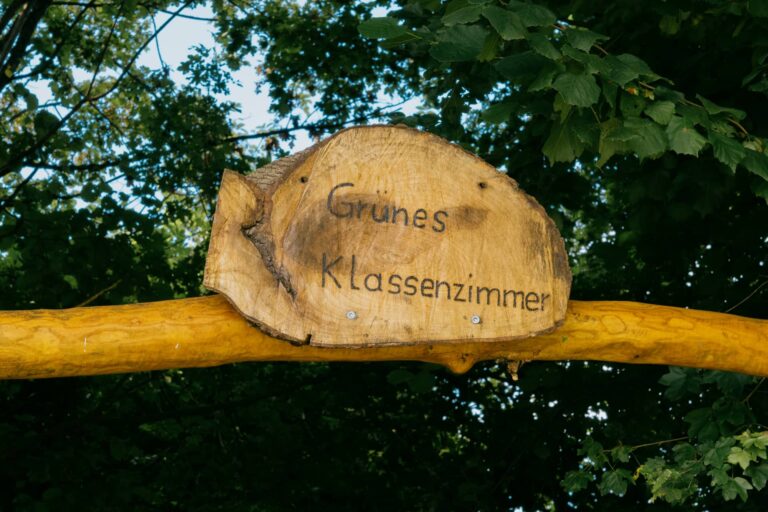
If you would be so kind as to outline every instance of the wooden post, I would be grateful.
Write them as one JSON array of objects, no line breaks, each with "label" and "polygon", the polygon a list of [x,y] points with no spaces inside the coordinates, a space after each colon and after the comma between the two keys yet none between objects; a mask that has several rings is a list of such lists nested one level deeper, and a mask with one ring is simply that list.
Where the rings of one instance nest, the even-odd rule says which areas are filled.
[{"label": "wooden post", "polygon": [[434,343],[368,348],[333,348],[295,345],[273,338],[251,325],[220,295],[198,298],[141,304],[67,309],[0,312],[0,379],[40,378],[104,374],[188,367],[206,367],[245,361],[378,361],[411,360],[431,362],[443,365],[458,373],[467,371],[478,361],[502,359],[511,360],[594,360],[625,363],[675,365],[740,372],[768,377],[768,321],[710,312],[626,302],[592,302],[570,301],[563,325],[553,332],[530,338],[504,341],[444,344]]}]

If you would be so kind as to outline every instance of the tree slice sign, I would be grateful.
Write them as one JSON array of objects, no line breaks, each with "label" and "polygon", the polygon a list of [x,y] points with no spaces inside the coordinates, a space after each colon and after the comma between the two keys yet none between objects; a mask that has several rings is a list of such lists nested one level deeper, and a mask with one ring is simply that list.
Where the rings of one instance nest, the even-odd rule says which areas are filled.
[{"label": "tree slice sign", "polygon": [[205,272],[205,286],[224,295],[249,320],[273,336],[295,343],[332,347],[362,347],[407,344],[505,340],[528,337],[554,330],[564,319],[572,279],[561,236],[539,203],[519,189],[516,182],[475,156],[433,135],[394,125],[348,128],[304,151],[275,162],[246,176],[226,170],[220,189]]}]

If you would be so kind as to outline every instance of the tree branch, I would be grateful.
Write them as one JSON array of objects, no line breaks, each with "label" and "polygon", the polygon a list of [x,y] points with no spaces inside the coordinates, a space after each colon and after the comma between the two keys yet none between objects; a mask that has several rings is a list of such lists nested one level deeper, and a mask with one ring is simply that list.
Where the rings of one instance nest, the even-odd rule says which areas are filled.
[{"label": "tree branch", "polygon": [[275,129],[257,133],[244,135],[240,135],[228,137],[222,140],[221,143],[225,143],[256,139],[292,133],[296,131],[307,130],[311,131],[318,130],[328,130],[341,128],[349,124],[363,122],[383,117],[389,112],[378,111],[370,115],[353,118],[346,121],[331,123],[321,123],[298,125],[286,128]]},{"label": "tree branch", "polygon": [[21,14],[17,21],[19,28],[15,31],[16,23],[12,28],[0,54],[0,92],[11,80],[12,74],[23,58],[29,43],[38,25],[52,0],[37,0],[30,9]]},{"label": "tree branch", "polygon": [[122,278],[116,281],[112,284],[105,288],[99,291],[84,301],[74,307],[82,307],[86,306],[94,301],[104,294],[110,291],[119,285],[123,280]]},{"label": "tree branch", "polygon": [[58,43],[53,52],[39,63],[34,69],[27,73],[13,76],[11,80],[14,81],[29,78],[41,73],[50,67],[54,60],[61,52],[71,34],[82,19],[89,8],[92,8],[101,5],[94,2],[91,2],[87,4],[76,4],[78,5],[82,5],[83,7],[70,25],[69,25],[65,34]]},{"label": "tree branch", "polygon": [[25,159],[44,146],[85,104],[97,101],[106,97],[116,90],[129,73],[130,69],[135,63],[141,54],[154,39],[180,12],[188,7],[194,0],[188,0],[171,16],[137,49],[123,68],[121,73],[107,90],[97,95],[84,97],[69,110],[66,115],[62,117],[58,124],[43,137],[40,138],[37,142],[2,166],[0,166],[0,177],[4,176],[13,171]]},{"label": "tree branch", "polygon": [[34,177],[38,171],[38,169],[34,169],[30,174],[15,187],[11,194],[0,200],[0,209],[5,209],[15,198],[20,192]]}]

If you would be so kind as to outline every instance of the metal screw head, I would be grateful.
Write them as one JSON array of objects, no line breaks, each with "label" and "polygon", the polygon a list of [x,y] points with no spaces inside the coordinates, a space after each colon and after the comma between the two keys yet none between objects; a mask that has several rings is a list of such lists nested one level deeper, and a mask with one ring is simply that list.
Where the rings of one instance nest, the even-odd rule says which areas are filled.
[{"label": "metal screw head", "polygon": [[346,314],[347,319],[351,320],[355,320],[357,317],[357,313],[354,311],[349,310]]},{"label": "metal screw head", "polygon": [[479,324],[481,323],[481,319],[480,316],[476,315],[471,316],[471,320],[472,324]]}]

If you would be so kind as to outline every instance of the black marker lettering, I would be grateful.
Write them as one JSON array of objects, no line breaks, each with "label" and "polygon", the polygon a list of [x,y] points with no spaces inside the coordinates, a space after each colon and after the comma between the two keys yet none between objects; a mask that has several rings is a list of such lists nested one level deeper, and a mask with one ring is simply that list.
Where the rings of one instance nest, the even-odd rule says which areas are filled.
[{"label": "black marker lettering", "polygon": [[363,202],[359,199],[356,206],[357,219],[361,219],[362,217],[362,213],[368,205],[368,204]]},{"label": "black marker lettering", "polygon": [[[539,304],[539,297],[537,293],[533,292],[529,292],[526,296],[525,301],[525,308],[529,311],[537,311],[538,309],[537,304]],[[530,307],[532,303],[535,307]]]},{"label": "black marker lettering", "polygon": [[[382,277],[380,273],[373,273],[365,276],[364,282],[365,288],[369,291],[382,291]],[[369,282],[370,278],[374,278],[377,286],[373,288],[369,286]]]},{"label": "black marker lettering", "polygon": [[484,291],[486,295],[486,305],[491,305],[491,298],[495,293],[496,301],[496,305],[499,306],[501,305],[501,291],[497,288],[477,287],[476,292],[476,298],[477,304],[481,304],[481,295]]},{"label": "black marker lettering", "polygon": [[446,219],[449,213],[443,210],[438,210],[440,211],[435,212],[433,218],[435,223],[432,227],[433,231],[438,233],[446,231],[446,225],[444,221],[439,218],[442,214]]},{"label": "black marker lettering", "polygon": [[422,229],[426,226],[424,222],[428,217],[427,211],[421,208],[419,208],[414,212],[413,217],[413,226]]},{"label": "black marker lettering", "polygon": [[457,290],[454,296],[454,301],[462,302],[466,302],[466,300],[462,298],[461,300],[459,297],[464,287],[464,284],[460,283],[454,283],[454,287],[458,289]]},{"label": "black marker lettering", "polygon": [[545,293],[544,292],[541,296],[541,304],[540,311],[544,312],[545,304],[546,299],[550,298],[550,295]]},{"label": "black marker lettering", "polygon": [[505,290],[504,293],[503,303],[504,307],[508,307],[507,299],[508,295],[512,294],[512,307],[515,308],[517,307],[518,295],[520,299],[521,308],[523,304],[524,292],[520,291],[512,290]]},{"label": "black marker lettering", "polygon": [[389,204],[382,207],[379,205],[381,209],[381,216],[377,218],[376,211],[377,205],[371,205],[371,215],[374,222],[380,223],[384,223],[389,221]]},{"label": "black marker lettering", "polygon": [[336,211],[333,207],[333,198],[335,193],[339,188],[346,187],[352,187],[355,185],[352,183],[341,183],[332,188],[328,195],[327,200],[327,208],[331,214],[337,217],[341,218],[345,218],[352,217],[353,214],[352,209],[352,204],[348,202],[341,203],[347,207],[347,211]]},{"label": "black marker lettering", "polygon": [[331,268],[342,260],[342,256],[337,257],[331,264],[327,264],[327,257],[325,253],[322,254],[322,287],[325,287],[326,279],[327,274],[333,281],[336,284],[337,288],[341,288],[340,283],[332,273]]},{"label": "black marker lettering", "polygon": [[417,293],[417,289],[415,285],[409,283],[414,282],[418,282],[418,278],[414,276],[410,275],[406,277],[404,282],[405,288],[409,290],[404,292],[405,295],[412,296]]},{"label": "black marker lettering", "polygon": [[434,280],[426,278],[421,281],[420,291],[422,296],[427,297],[433,297],[432,293],[426,293],[434,290]]},{"label": "black marker lettering", "polygon": [[352,255],[351,262],[350,283],[350,287],[352,290],[356,290],[360,289],[360,288],[356,286],[354,281],[355,279],[356,262],[356,258],[355,255]]},{"label": "black marker lettering", "polygon": [[437,281],[435,287],[435,298],[439,298],[440,296],[440,286],[443,285],[447,290],[446,295],[446,299],[450,300],[451,298],[451,288],[449,283],[444,281]]},{"label": "black marker lettering", "polygon": [[[397,219],[398,214],[403,213],[404,215],[404,221],[403,225],[408,227],[409,223],[408,209],[404,208],[399,208],[393,205],[392,212],[392,217],[391,222],[396,225]],[[416,221],[414,214],[414,226]]]},{"label": "black marker lettering", "polygon": [[[393,274],[389,276],[388,282],[391,289],[387,293],[393,294],[397,294],[401,293],[401,289],[400,282],[402,281],[402,277],[398,274]],[[395,279],[397,279],[397,283],[394,282]]]}]

